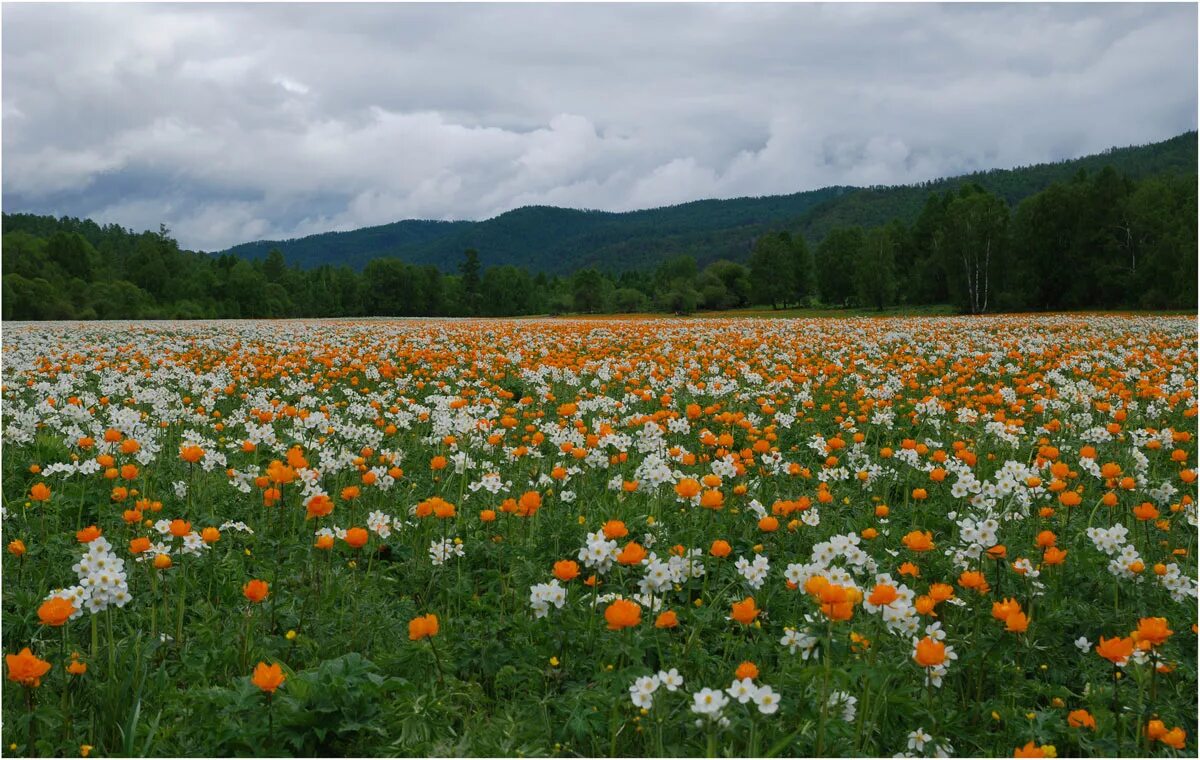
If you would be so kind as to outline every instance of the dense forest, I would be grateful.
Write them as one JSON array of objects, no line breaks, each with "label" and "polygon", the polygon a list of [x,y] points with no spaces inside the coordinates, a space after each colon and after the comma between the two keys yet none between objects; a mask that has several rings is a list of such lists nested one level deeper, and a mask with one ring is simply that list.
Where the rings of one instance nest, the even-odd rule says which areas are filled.
[{"label": "dense forest", "polygon": [[[684,237],[697,248],[638,266],[585,266],[563,275],[510,264],[491,265],[486,251],[472,247],[444,254],[453,271],[392,256],[374,257],[359,271],[346,263],[302,267],[276,246],[260,258],[182,251],[165,228],[140,233],[87,220],[18,214],[3,215],[3,319],[191,318],[322,316],[492,316],[553,313],[720,310],[755,305],[822,305],[876,308],[949,303],[965,313],[1023,310],[1103,308],[1195,308],[1197,253],[1196,133],[1188,133],[1188,151],[1173,141],[1146,147],[1146,161],[1130,172],[1127,160],[1115,160],[1092,171],[1081,165],[1066,179],[1048,181],[1043,190],[1024,195],[1020,171],[1054,174],[1045,168],[973,175],[978,181],[947,181],[908,188],[818,191],[809,210],[789,222],[759,229],[737,250],[717,259],[681,220],[664,224],[663,234]],[[744,220],[738,201],[704,201],[673,208],[701,207],[714,241],[731,229],[712,226]],[[410,223],[406,236],[434,235],[440,222]],[[571,233],[571,223],[557,233],[543,229],[528,245]],[[1190,149],[1191,164],[1178,163]],[[548,210],[522,209],[533,216]]]}]

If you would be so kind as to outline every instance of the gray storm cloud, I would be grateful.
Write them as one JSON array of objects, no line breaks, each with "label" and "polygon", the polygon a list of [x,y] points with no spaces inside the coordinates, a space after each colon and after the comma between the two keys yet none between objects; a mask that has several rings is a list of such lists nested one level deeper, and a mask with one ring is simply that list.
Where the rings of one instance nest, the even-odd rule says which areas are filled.
[{"label": "gray storm cloud", "polygon": [[1197,55],[1195,5],[180,5],[8,5],[3,6],[3,202],[5,210],[68,214],[143,229],[167,222],[185,246],[212,251],[252,239],[289,237],[413,218],[482,219],[529,203],[626,211],[702,198],[787,193],[834,184],[889,184],[1072,157],[1108,147],[1154,141],[1196,127]]}]

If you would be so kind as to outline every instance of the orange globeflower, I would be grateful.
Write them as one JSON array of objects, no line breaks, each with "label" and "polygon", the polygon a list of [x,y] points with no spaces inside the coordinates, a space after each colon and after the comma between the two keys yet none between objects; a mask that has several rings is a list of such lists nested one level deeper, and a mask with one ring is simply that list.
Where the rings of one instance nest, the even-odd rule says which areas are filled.
[{"label": "orange globeflower", "polygon": [[345,501],[350,501],[359,497],[361,493],[359,486],[345,486],[340,493],[341,499]]},{"label": "orange globeflower", "polygon": [[153,561],[153,566],[155,569],[162,570],[169,569],[172,565],[171,557],[167,554],[157,554]]},{"label": "orange globeflower", "polygon": [[701,493],[701,484],[696,479],[690,478],[683,478],[675,485],[674,490],[680,498],[691,500]]},{"label": "orange globeflower", "polygon": [[553,573],[556,578],[565,582],[569,582],[578,576],[580,571],[577,562],[570,560],[560,560],[555,563],[553,567]]},{"label": "orange globeflower", "polygon": [[989,557],[995,560],[1004,560],[1007,556],[1007,548],[1003,545],[996,545],[986,550]]},{"label": "orange globeflower", "polygon": [[314,547],[320,550],[329,550],[333,548],[335,541],[334,536],[325,534],[319,536],[314,544]]},{"label": "orange globeflower", "polygon": [[964,571],[959,575],[958,584],[964,588],[977,590],[980,594],[986,594],[990,591],[990,587],[983,573],[976,571]]},{"label": "orange globeflower", "polygon": [[1043,557],[1043,563],[1048,566],[1060,565],[1064,562],[1068,552],[1056,547],[1050,547],[1045,550]]},{"label": "orange globeflower", "polygon": [[327,516],[332,512],[334,505],[332,501],[328,495],[324,493],[317,493],[312,496],[305,502],[306,512],[306,519],[318,518]]},{"label": "orange globeflower", "polygon": [[1046,754],[1042,747],[1037,745],[1031,741],[1022,747],[1014,749],[1013,758],[1045,758]]},{"label": "orange globeflower", "polygon": [[252,579],[243,586],[242,592],[246,599],[253,603],[261,603],[269,594],[269,586],[267,582],[256,579]]},{"label": "orange globeflower", "polygon": [[710,554],[715,557],[721,558],[727,556],[731,553],[732,549],[731,545],[725,540],[718,539],[713,542],[710,548]]},{"label": "orange globeflower", "polygon": [[700,506],[708,509],[719,510],[723,508],[724,504],[724,494],[719,490],[711,489],[704,491],[701,497]]},{"label": "orange globeflower", "polygon": [[92,525],[80,530],[76,532],[76,538],[79,543],[89,543],[102,536],[101,530],[94,525]]},{"label": "orange globeflower", "polygon": [[187,445],[180,448],[180,459],[190,464],[195,464],[204,456],[205,452],[200,446],[192,445]]},{"label": "orange globeflower", "polygon": [[416,641],[435,636],[439,631],[439,621],[436,615],[432,613],[412,618],[409,623],[409,640]]},{"label": "orange globeflower", "polygon": [[495,510],[490,509],[480,510],[479,517],[482,522],[487,523],[494,522],[497,518],[497,514]]},{"label": "orange globeflower", "polygon": [[15,539],[7,544],[7,551],[15,557],[22,557],[27,551],[26,546],[22,540],[18,539]]},{"label": "orange globeflower", "polygon": [[605,610],[605,617],[609,631],[637,626],[641,620],[641,607],[635,603],[624,599],[615,599]]},{"label": "orange globeflower", "polygon": [[628,531],[624,522],[617,520],[608,520],[601,529],[607,539],[611,540],[624,537],[628,535]]},{"label": "orange globeflower", "polygon": [[173,519],[169,525],[169,532],[176,537],[183,537],[187,535],[191,532],[191,523],[181,519]]},{"label": "orange globeflower", "polygon": [[518,500],[518,508],[517,515],[527,517],[533,516],[542,507],[542,498],[540,493],[536,491],[527,491]]},{"label": "orange globeflower", "polygon": [[213,544],[220,540],[221,536],[219,529],[212,526],[208,526],[202,530],[201,537],[205,544]]},{"label": "orange globeflower", "polygon": [[344,539],[347,544],[354,549],[359,549],[365,545],[369,539],[369,535],[367,531],[360,527],[351,527],[346,532]]},{"label": "orange globeflower", "polygon": [[905,535],[902,539],[902,543],[911,551],[920,552],[931,551],[934,547],[931,532],[914,530]]},{"label": "orange globeflower", "polygon": [[740,663],[735,672],[735,679],[742,680],[746,678],[754,679],[759,676],[759,670],[753,662],[749,661],[744,661]]},{"label": "orange globeflower", "polygon": [[284,682],[286,678],[279,664],[275,663],[268,665],[264,662],[260,661],[256,666],[251,677],[251,682],[263,692],[272,695]]},{"label": "orange globeflower", "polygon": [[1101,636],[1095,650],[1100,656],[1118,666],[1122,665],[1132,655],[1134,648],[1134,640],[1130,638],[1115,637],[1110,639]]},{"label": "orange globeflower", "polygon": [[40,620],[43,624],[53,627],[60,627],[66,623],[73,614],[77,612],[77,608],[69,601],[60,597],[52,597],[41,604],[37,613]]},{"label": "orange globeflower", "polygon": [[665,628],[676,628],[679,624],[678,616],[674,610],[668,610],[659,614],[655,622],[655,627],[660,629]]},{"label": "orange globeflower", "polygon": [[756,606],[754,598],[748,596],[741,601],[732,603],[731,608],[731,618],[740,623],[746,625],[750,624],[759,615],[760,611]]},{"label": "orange globeflower", "polygon": [[1148,521],[1158,519],[1160,512],[1149,502],[1145,502],[1133,508],[1133,515],[1140,521]]},{"label": "orange globeflower", "polygon": [[45,483],[40,482],[33,485],[30,490],[30,499],[37,502],[41,502],[49,500],[51,496],[51,490]]},{"label": "orange globeflower", "polygon": [[995,619],[1003,621],[1015,612],[1020,611],[1020,604],[1014,599],[1008,598],[1000,602],[993,602],[992,614]]},{"label": "orange globeflower", "polygon": [[921,666],[926,668],[941,665],[946,659],[946,646],[942,642],[927,636],[916,643],[913,659]]},{"label": "orange globeflower", "polygon": [[778,519],[772,516],[765,516],[758,521],[758,528],[764,532],[773,532],[779,530],[779,523]]},{"label": "orange globeflower", "polygon": [[1023,611],[1018,610],[1013,612],[1005,618],[1006,632],[1023,633],[1027,630],[1029,624],[1029,620],[1027,616]]},{"label": "orange globeflower", "polygon": [[1088,728],[1094,732],[1096,729],[1096,722],[1094,717],[1085,709],[1072,710],[1068,715],[1068,725],[1074,728]]},{"label": "orange globeflower", "polygon": [[1168,628],[1168,622],[1166,618],[1158,617],[1148,617],[1139,619],[1138,628],[1130,635],[1140,649],[1145,649],[1162,645],[1174,632]]},{"label": "orange globeflower", "polygon": [[639,565],[647,556],[647,552],[641,545],[635,542],[629,542],[617,556],[618,563],[622,565]]},{"label": "orange globeflower", "polygon": [[129,541],[129,549],[131,554],[137,555],[149,550],[151,546],[150,538],[142,537],[137,537]]},{"label": "orange globeflower", "polygon": [[876,606],[885,606],[890,604],[899,598],[898,590],[893,586],[885,583],[881,583],[876,585],[867,599],[870,604]]},{"label": "orange globeflower", "polygon": [[40,686],[41,678],[52,668],[51,663],[41,659],[32,654],[27,646],[15,655],[9,654],[5,657],[8,670],[8,679],[27,687],[36,688]]}]

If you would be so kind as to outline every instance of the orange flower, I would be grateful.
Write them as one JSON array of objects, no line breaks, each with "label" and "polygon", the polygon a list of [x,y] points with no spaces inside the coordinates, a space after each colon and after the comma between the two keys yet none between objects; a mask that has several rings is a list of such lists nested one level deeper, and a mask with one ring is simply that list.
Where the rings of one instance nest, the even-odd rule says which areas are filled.
[{"label": "orange flower", "polygon": [[1095,732],[1096,728],[1096,722],[1093,716],[1085,709],[1078,709],[1070,712],[1067,718],[1069,726],[1076,728],[1088,728]]},{"label": "orange flower", "polygon": [[269,586],[267,582],[256,579],[252,579],[243,586],[242,592],[245,598],[254,603],[261,603],[269,594]]},{"label": "orange flower", "polygon": [[560,560],[555,563],[553,569],[553,575],[561,581],[568,582],[579,576],[579,566],[574,560]]},{"label": "orange flower", "polygon": [[169,525],[169,532],[176,537],[183,537],[187,535],[191,532],[191,523],[181,519],[173,519]]},{"label": "orange flower", "polygon": [[260,661],[256,666],[251,677],[251,682],[263,692],[272,695],[284,682],[286,678],[279,664],[275,663],[268,665],[264,662]]},{"label": "orange flower", "polygon": [[641,620],[641,607],[635,603],[624,599],[616,599],[605,610],[605,617],[609,630],[617,630],[637,626]]},{"label": "orange flower", "polygon": [[1134,648],[1134,640],[1130,638],[1115,637],[1110,639],[1101,636],[1095,650],[1100,656],[1118,666],[1122,664],[1132,655]]},{"label": "orange flower", "polygon": [[1064,562],[1068,552],[1056,547],[1050,547],[1045,550],[1043,557],[1043,563],[1048,566],[1060,565]]},{"label": "orange flower", "polygon": [[41,604],[37,613],[40,620],[43,624],[53,627],[62,627],[68,620],[78,609],[69,601],[60,597],[52,597]]},{"label": "orange flower", "polygon": [[740,663],[735,672],[735,678],[739,680],[747,678],[754,679],[759,676],[759,670],[753,662],[749,661],[744,661]]},{"label": "orange flower", "polygon": [[951,585],[943,583],[935,583],[930,586],[929,595],[934,601],[939,603],[955,597],[955,592]]},{"label": "orange flower", "polygon": [[344,540],[352,549],[359,549],[365,545],[369,539],[369,534],[365,529],[358,527],[351,527],[346,532]]},{"label": "orange flower", "polygon": [[33,485],[30,490],[30,499],[37,502],[43,502],[49,500],[51,496],[51,490],[45,483],[40,482]]},{"label": "orange flower", "polygon": [[317,493],[310,497],[305,503],[306,509],[306,520],[308,519],[324,517],[330,514],[334,508],[334,504],[328,495],[323,493]]},{"label": "orange flower", "polygon": [[8,670],[8,679],[28,687],[35,688],[40,686],[41,678],[52,668],[51,663],[41,659],[32,654],[27,646],[15,655],[10,654],[5,657]]},{"label": "orange flower", "polygon": [[1027,616],[1023,611],[1018,610],[1013,612],[1005,618],[1006,632],[1024,633],[1027,629],[1029,624],[1029,620]]},{"label": "orange flower", "polygon": [[208,526],[202,530],[201,535],[202,540],[207,544],[212,544],[220,540],[221,536],[219,529],[212,526]]},{"label": "orange flower", "polygon": [[867,601],[871,604],[877,606],[885,606],[895,601],[899,596],[896,588],[892,585],[880,583],[875,586]]},{"label": "orange flower", "polygon": [[964,588],[977,590],[981,594],[989,593],[990,587],[983,573],[976,571],[964,571],[959,575],[958,584]]},{"label": "orange flower", "polygon": [[1045,751],[1031,741],[1022,747],[1015,749],[1013,755],[1014,758],[1042,758],[1046,757]]},{"label": "orange flower", "polygon": [[350,501],[359,497],[361,493],[360,488],[354,485],[343,487],[339,495],[343,501]]},{"label": "orange flower", "polygon": [[1057,537],[1052,531],[1047,530],[1043,530],[1036,536],[1036,545],[1040,548],[1052,547],[1056,545]]},{"label": "orange flower", "polygon": [[995,560],[1001,560],[1006,558],[1007,554],[1007,548],[1003,545],[996,545],[986,550],[989,557]]},{"label": "orange flower", "polygon": [[102,536],[102,532],[94,525],[92,525],[80,530],[76,532],[76,538],[79,543],[89,543]]},{"label": "orange flower", "polygon": [[927,636],[916,643],[913,659],[921,666],[927,668],[942,664],[946,658],[946,646],[941,642]]},{"label": "orange flower", "polygon": [[1177,750],[1181,750],[1185,747],[1186,741],[1186,733],[1182,728],[1177,726],[1160,737],[1159,741]]},{"label": "orange flower", "polygon": [[333,548],[335,541],[332,535],[325,534],[318,537],[314,545],[314,547],[320,550],[329,550]]},{"label": "orange flower", "polygon": [[149,550],[151,545],[149,538],[143,537],[138,537],[133,539],[129,543],[129,549],[131,554],[137,555]]},{"label": "orange flower", "polygon": [[710,549],[710,553],[712,556],[720,558],[728,556],[732,550],[731,545],[725,540],[718,539],[712,542]]},{"label": "orange flower", "polygon": [[934,546],[932,539],[932,533],[929,531],[920,531],[914,530],[905,535],[902,539],[902,542],[909,550],[917,552],[923,552],[932,550]]},{"label": "orange flower", "polygon": [[200,447],[195,445],[186,445],[181,447],[180,452],[180,459],[190,464],[194,464],[200,460],[205,454],[204,450]]},{"label": "orange flower", "polygon": [[619,520],[608,520],[601,529],[605,537],[611,540],[624,537],[628,535],[628,530],[624,522]]},{"label": "orange flower", "polygon": [[909,562],[905,562],[900,565],[898,572],[903,576],[916,577],[920,577],[920,569],[913,563]]},{"label": "orange flower", "polygon": [[1146,521],[1158,519],[1160,513],[1150,502],[1145,502],[1133,508],[1133,515],[1140,521]]},{"label": "orange flower", "polygon": [[639,544],[635,542],[629,542],[617,556],[618,563],[622,565],[635,565],[639,564],[646,558],[647,554],[646,550]]},{"label": "orange flower", "polygon": [[534,515],[542,507],[542,498],[540,493],[536,491],[528,491],[521,495],[517,502],[518,506],[517,515],[524,517],[529,517]]},{"label": "orange flower", "polygon": [[778,519],[772,516],[765,516],[758,521],[758,528],[764,532],[773,532],[778,530],[780,524]]},{"label": "orange flower", "polygon": [[15,539],[7,544],[7,551],[15,557],[21,557],[28,551],[23,541],[19,539]]},{"label": "orange flower", "polygon": [[435,636],[439,631],[439,621],[436,615],[432,613],[413,618],[409,623],[409,640],[416,641]]},{"label": "orange flower", "polygon": [[1160,719],[1153,719],[1148,722],[1145,731],[1148,738],[1152,741],[1156,741],[1166,734],[1167,730],[1165,724]]},{"label": "orange flower", "polygon": [[658,615],[655,622],[655,627],[660,629],[667,628],[676,628],[679,624],[678,616],[674,610],[667,610]]},{"label": "orange flower", "polygon": [[1130,635],[1140,649],[1161,646],[1174,632],[1168,628],[1168,621],[1161,617],[1148,617],[1139,619],[1138,628]]},{"label": "orange flower", "polygon": [[153,561],[153,566],[155,569],[162,570],[169,569],[172,565],[172,561],[170,556],[166,554],[157,554]]},{"label": "orange flower", "polygon": [[494,522],[497,518],[497,514],[495,510],[490,509],[480,510],[479,517],[482,522],[487,523]]},{"label": "orange flower", "polygon": [[731,617],[736,621],[743,624],[749,624],[758,616],[760,612],[753,597],[747,597],[741,601],[733,603],[731,607]]},{"label": "orange flower", "polygon": [[690,478],[683,478],[675,485],[674,490],[680,498],[689,500],[694,498],[701,493],[701,484],[696,479]]},{"label": "orange flower", "polygon": [[1008,598],[1000,602],[993,602],[992,614],[995,619],[1003,621],[1015,612],[1020,611],[1020,604],[1014,599]]}]

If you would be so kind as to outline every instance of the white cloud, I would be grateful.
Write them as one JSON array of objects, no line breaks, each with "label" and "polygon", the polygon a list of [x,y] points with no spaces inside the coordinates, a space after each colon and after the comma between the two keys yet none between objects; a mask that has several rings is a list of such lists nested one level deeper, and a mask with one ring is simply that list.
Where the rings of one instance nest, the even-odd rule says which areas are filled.
[{"label": "white cloud", "polygon": [[212,250],[256,237],[286,237],[410,218],[485,218],[521,205],[540,204],[624,210],[710,197],[786,193],[833,184],[903,183],[985,168],[1060,159],[1109,147],[1162,139],[1196,126],[1196,7],[1176,5],[351,5],[7,5],[3,7],[4,208],[69,214],[151,229],[166,221],[184,245]]}]

